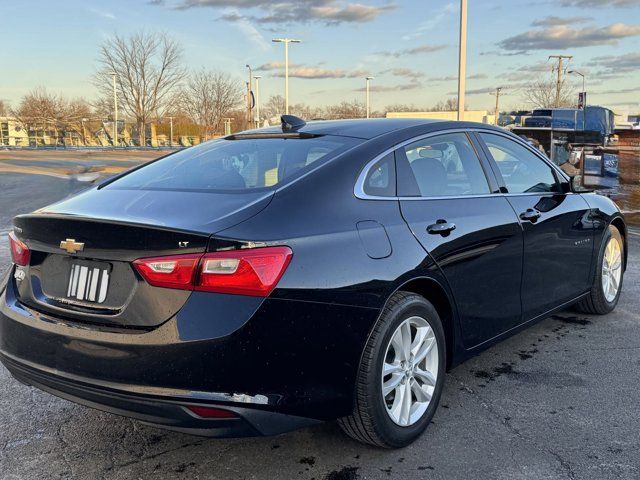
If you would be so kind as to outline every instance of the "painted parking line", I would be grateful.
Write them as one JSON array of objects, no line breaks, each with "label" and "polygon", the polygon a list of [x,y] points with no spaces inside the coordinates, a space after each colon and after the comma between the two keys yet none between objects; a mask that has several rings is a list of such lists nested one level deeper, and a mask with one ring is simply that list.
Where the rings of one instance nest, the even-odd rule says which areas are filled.
[{"label": "painted parking line", "polygon": [[638,231],[630,230],[627,232],[631,235],[640,237],[640,232]]}]

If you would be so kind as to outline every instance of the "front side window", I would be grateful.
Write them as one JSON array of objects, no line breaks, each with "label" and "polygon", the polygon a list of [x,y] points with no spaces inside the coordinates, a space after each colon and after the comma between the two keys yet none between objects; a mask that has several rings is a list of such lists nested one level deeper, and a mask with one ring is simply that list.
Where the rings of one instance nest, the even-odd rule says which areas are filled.
[{"label": "front side window", "polygon": [[481,137],[498,167],[509,193],[559,192],[557,181],[551,167],[536,155],[525,147],[510,139],[500,135],[481,133]]},{"label": "front side window", "polygon": [[490,190],[486,177],[475,151],[464,133],[451,133],[428,138],[414,142],[396,151],[396,157],[398,173],[398,195],[403,196],[419,196],[426,197],[489,194]]},{"label": "front side window", "polygon": [[114,181],[105,188],[152,190],[207,191],[222,191],[239,192],[276,187],[284,181],[300,175],[316,165],[328,161],[359,142],[355,139],[343,137],[324,136],[312,138],[267,138],[214,141],[180,151],[136,170]]}]

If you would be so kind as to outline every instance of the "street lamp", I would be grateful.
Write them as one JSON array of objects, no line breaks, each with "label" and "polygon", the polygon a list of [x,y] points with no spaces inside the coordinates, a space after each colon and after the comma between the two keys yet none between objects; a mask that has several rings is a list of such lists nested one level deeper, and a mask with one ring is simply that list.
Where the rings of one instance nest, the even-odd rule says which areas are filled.
[{"label": "street lamp", "polygon": [[249,75],[247,85],[247,124],[248,128],[251,128],[251,124],[252,120],[251,121],[252,100],[251,96],[252,88],[252,70],[251,65],[247,64],[245,65],[248,70]]},{"label": "street lamp", "polygon": [[574,74],[578,75],[582,77],[582,89],[583,95],[585,92],[585,75],[582,73],[578,71],[574,70],[570,70],[566,73],[570,74]]},{"label": "street lamp", "polygon": [[263,77],[261,76],[255,76],[254,75],[256,92],[255,97],[255,102],[256,114],[255,119],[256,127],[259,128],[260,126],[260,99],[259,80]]},{"label": "street lamp", "polygon": [[366,82],[366,118],[369,119],[370,117],[370,80],[374,79],[374,77],[369,76],[365,78]]},{"label": "street lamp", "polygon": [[285,114],[289,114],[289,60],[288,53],[289,43],[301,43],[301,40],[285,38],[280,38],[276,39],[273,39],[272,42],[277,43],[284,43],[285,49]]},{"label": "street lamp", "polygon": [[113,139],[113,144],[116,148],[118,144],[118,113],[117,104],[116,81],[116,77],[119,75],[115,72],[111,72],[112,77],[113,81],[113,89],[114,111],[114,116]]},{"label": "street lamp", "polygon": [[170,131],[169,146],[172,147],[173,131],[173,116],[169,116],[170,124]]},{"label": "street lamp", "polygon": [[566,73],[570,74],[574,74],[578,75],[582,77],[582,89],[583,103],[582,107],[583,111],[583,129],[586,129],[586,107],[587,101],[585,87],[585,75],[582,73],[578,71],[574,70],[570,70]]}]

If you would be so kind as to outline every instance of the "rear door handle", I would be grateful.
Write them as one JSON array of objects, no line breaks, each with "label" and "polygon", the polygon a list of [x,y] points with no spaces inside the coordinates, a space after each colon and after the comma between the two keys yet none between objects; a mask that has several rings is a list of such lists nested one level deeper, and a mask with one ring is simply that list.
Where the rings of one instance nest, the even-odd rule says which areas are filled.
[{"label": "rear door handle", "polygon": [[440,219],[434,224],[428,226],[426,231],[430,234],[438,234],[444,237],[449,235],[452,231],[456,229],[456,225],[454,223],[450,223],[445,220]]},{"label": "rear door handle", "polygon": [[529,221],[533,223],[534,223],[541,217],[541,213],[538,211],[530,208],[520,214],[520,219]]}]

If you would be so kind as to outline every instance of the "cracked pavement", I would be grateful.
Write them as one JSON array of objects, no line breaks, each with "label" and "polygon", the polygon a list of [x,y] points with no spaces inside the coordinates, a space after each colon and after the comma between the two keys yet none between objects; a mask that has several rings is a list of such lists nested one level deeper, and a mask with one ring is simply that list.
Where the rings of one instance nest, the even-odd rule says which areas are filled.
[{"label": "cracked pavement", "polygon": [[[569,311],[555,315],[495,346],[449,372],[439,410],[426,433],[412,446],[392,452],[363,446],[344,436],[335,424],[330,423],[275,437],[221,440],[201,438],[156,429],[131,420],[81,407],[16,382],[0,367],[0,479],[41,479],[72,478],[113,479],[138,478],[259,479],[290,478],[326,480],[406,478],[451,479],[485,478],[500,479],[631,479],[640,477],[640,388],[640,304],[639,229],[629,236],[631,254],[618,309],[606,317],[593,317]],[[3,272],[9,264],[6,237],[12,216],[62,198],[83,185],[51,176],[13,173],[0,175],[0,268]]]}]

